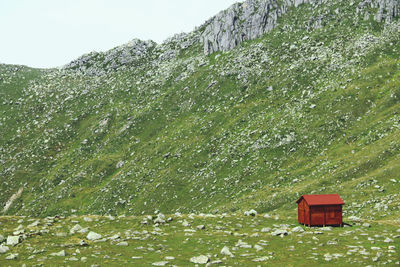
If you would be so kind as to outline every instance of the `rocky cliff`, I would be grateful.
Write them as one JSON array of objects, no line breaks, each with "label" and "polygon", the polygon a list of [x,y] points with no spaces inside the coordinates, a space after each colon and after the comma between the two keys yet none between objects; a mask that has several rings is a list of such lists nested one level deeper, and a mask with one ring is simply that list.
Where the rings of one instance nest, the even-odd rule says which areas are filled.
[{"label": "rocky cliff", "polygon": [[[287,0],[283,1],[273,0],[248,0],[242,3],[237,3],[213,17],[205,23],[205,29],[201,36],[201,40],[204,46],[204,54],[210,54],[217,51],[227,51],[232,49],[242,42],[248,40],[253,40],[270,31],[277,25],[279,17],[283,15],[292,7],[297,7],[302,4],[312,4],[313,6],[322,5],[331,5],[330,1],[324,0]],[[359,3],[358,11],[368,20],[370,12],[374,14],[374,19],[379,22],[386,21],[387,23],[391,22],[393,18],[399,15],[400,6],[398,0],[364,0]],[[356,5],[355,1],[342,1],[344,5]],[[320,21],[322,17],[310,17],[311,22]],[[314,28],[320,26],[320,23],[314,23]],[[340,9],[337,9],[336,15],[340,14]]]}]

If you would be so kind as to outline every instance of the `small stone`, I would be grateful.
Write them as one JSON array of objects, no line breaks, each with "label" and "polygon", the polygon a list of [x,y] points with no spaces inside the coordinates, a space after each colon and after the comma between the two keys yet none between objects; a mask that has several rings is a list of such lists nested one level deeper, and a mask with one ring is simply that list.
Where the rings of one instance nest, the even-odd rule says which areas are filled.
[{"label": "small stone", "polygon": [[70,234],[73,234],[83,229],[79,224],[77,224],[73,226],[70,230]]},{"label": "small stone", "polygon": [[93,219],[89,217],[85,217],[82,219],[86,222],[92,222],[93,220]]},{"label": "small stone", "polygon": [[154,266],[164,266],[168,264],[170,262],[166,261],[161,261],[159,262],[155,262],[151,264]]},{"label": "small stone", "polygon": [[60,232],[56,233],[56,236],[59,237],[66,237],[67,235],[68,234],[63,232]]},{"label": "small stone", "polygon": [[191,262],[197,264],[207,264],[210,260],[210,258],[209,257],[204,255],[199,255],[201,256],[196,256],[191,258],[190,261]]},{"label": "small stone", "polygon": [[356,216],[351,216],[347,218],[349,219],[348,220],[355,222],[361,222],[361,218]]},{"label": "small stone", "polygon": [[393,243],[394,241],[394,240],[387,237],[384,241],[386,243]]},{"label": "small stone", "polygon": [[304,232],[304,229],[302,227],[298,226],[296,227],[295,227],[290,231],[295,232]]},{"label": "small stone", "polygon": [[37,220],[27,226],[29,228],[37,227],[40,223],[40,222],[41,221]]},{"label": "small stone", "polygon": [[255,247],[256,251],[260,251],[264,249],[263,248],[262,246],[256,244],[255,246],[254,244],[254,249]]},{"label": "small stone", "polygon": [[361,226],[368,228],[371,227],[371,224],[367,223],[365,223]]},{"label": "small stone", "polygon": [[270,234],[276,236],[282,236],[280,237],[288,235],[288,232],[285,230],[281,229],[278,229],[274,231]]},{"label": "small stone", "polygon": [[262,228],[261,231],[262,232],[264,233],[272,231],[271,230],[271,228],[267,227],[266,228]]},{"label": "small stone", "polygon": [[99,234],[91,231],[91,232],[88,233],[87,238],[87,239],[92,241],[97,240],[102,238],[102,235]]},{"label": "small stone", "polygon": [[129,245],[128,242],[124,241],[119,243],[115,244],[118,246],[128,246]]},{"label": "small stone", "polygon": [[8,235],[6,244],[10,246],[14,246],[20,243],[21,241],[21,237],[19,236],[9,236]]},{"label": "small stone", "polygon": [[5,237],[0,234],[0,243],[2,243],[5,239]]},{"label": "small stone", "polygon": [[165,259],[168,260],[173,260],[176,258],[172,256],[166,256]]},{"label": "small stone", "polygon": [[17,253],[13,253],[15,254],[10,254],[4,259],[8,260],[12,260],[17,259],[18,255]]},{"label": "small stone", "polygon": [[3,254],[9,251],[9,247],[7,246],[0,245],[0,254]]},{"label": "small stone", "polygon": [[195,228],[199,230],[204,230],[206,228],[205,225],[199,225]]},{"label": "small stone", "polygon": [[234,257],[234,254],[230,251],[229,247],[225,246],[224,246],[221,251],[220,253],[223,255],[230,256],[230,257]]},{"label": "small stone", "polygon": [[88,246],[88,243],[84,240],[80,240],[79,245],[80,246]]},{"label": "small stone", "polygon": [[66,255],[66,254],[65,250],[61,250],[60,252],[51,253],[50,256],[52,256],[65,257]]},{"label": "small stone", "polygon": [[185,219],[182,223],[182,226],[186,227],[190,226],[190,223],[187,221]]},{"label": "small stone", "polygon": [[253,209],[249,211],[245,211],[244,214],[246,216],[256,216],[258,214],[256,210]]},{"label": "small stone", "polygon": [[120,237],[120,234],[116,234],[108,238],[111,240],[115,240],[120,239],[121,235]]},{"label": "small stone", "polygon": [[269,260],[267,259],[269,258],[265,256],[263,257],[256,258],[251,261],[255,262],[261,262]]}]

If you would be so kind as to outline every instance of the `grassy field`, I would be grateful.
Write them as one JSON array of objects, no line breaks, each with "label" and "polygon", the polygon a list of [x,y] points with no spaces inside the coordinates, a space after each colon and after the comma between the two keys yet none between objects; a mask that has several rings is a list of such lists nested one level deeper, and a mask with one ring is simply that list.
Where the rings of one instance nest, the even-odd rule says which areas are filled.
[{"label": "grassy field", "polygon": [[[298,225],[295,217],[286,218],[275,214],[265,219],[264,214],[253,217],[234,214],[212,215],[192,215],[167,215],[164,220],[173,220],[165,223],[154,223],[155,216],[150,220],[148,216],[126,217],[77,216],[57,218],[1,217],[1,234],[6,237],[18,229],[24,231],[24,239],[17,246],[9,246],[10,251],[0,256],[0,266],[7,266],[90,266],[150,266],[154,263],[164,262],[165,266],[194,266],[190,259],[204,254],[212,264],[228,266],[308,266],[312,265],[325,266],[383,266],[398,266],[400,259],[400,221],[378,221],[358,222],[347,221],[352,227],[328,227],[324,228],[316,227],[310,228]],[[87,240],[87,231],[92,231],[101,235],[101,239],[94,241]],[[78,224],[86,233],[70,233],[71,229]],[[287,231],[288,235],[276,236],[272,234],[277,229]],[[220,252],[226,246],[233,255],[226,255]],[[9,260],[5,259],[11,254],[17,254],[16,259]],[[52,253],[66,252],[58,257]],[[35,226],[28,226],[36,221]],[[85,245],[80,244],[84,239]]]}]

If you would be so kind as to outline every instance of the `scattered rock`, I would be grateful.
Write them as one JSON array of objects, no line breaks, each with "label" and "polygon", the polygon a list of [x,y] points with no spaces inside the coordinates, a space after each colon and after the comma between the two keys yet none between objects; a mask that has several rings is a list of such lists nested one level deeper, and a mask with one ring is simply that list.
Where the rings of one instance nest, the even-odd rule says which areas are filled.
[{"label": "scattered rock", "polygon": [[164,266],[168,264],[170,262],[166,261],[161,261],[159,262],[155,262],[151,264],[154,266]]},{"label": "scattered rock", "polygon": [[80,246],[88,246],[88,243],[84,240],[80,240],[79,245]]},{"label": "scattered rock", "polygon": [[244,214],[246,216],[256,216],[258,214],[256,210],[253,209],[249,211],[245,211]]},{"label": "scattered rock", "polygon": [[161,213],[160,212],[157,216],[157,217],[154,221],[154,223],[162,224],[166,222],[165,219],[165,215]]},{"label": "scattered rock", "polygon": [[210,260],[210,258],[209,257],[204,255],[199,255],[201,256],[196,256],[191,258],[190,261],[191,262],[197,264],[207,264]]},{"label": "scattered rock", "polygon": [[267,261],[269,258],[266,256],[262,257],[256,258],[251,261],[255,262],[260,262]]},{"label": "scattered rock", "polygon": [[92,222],[93,220],[93,219],[89,217],[85,217],[82,219],[86,222]]},{"label": "scattered rock", "polygon": [[61,250],[60,252],[51,253],[50,256],[65,257],[66,255],[66,251],[65,250]]},{"label": "scattered rock", "polygon": [[204,230],[206,228],[205,225],[199,225],[195,228],[199,230]]},{"label": "scattered rock", "polygon": [[41,221],[37,220],[27,226],[28,228],[32,228],[36,227],[41,223],[39,222]]},{"label": "scattered rock", "polygon": [[263,247],[257,244],[255,246],[254,244],[254,249],[256,249],[256,251],[260,251],[263,250]]},{"label": "scattered rock", "polygon": [[7,246],[0,245],[0,254],[3,254],[9,251],[9,247]]},{"label": "scattered rock", "polygon": [[6,244],[10,246],[14,246],[20,243],[21,241],[21,237],[19,236],[9,236],[8,235]]},{"label": "scattered rock", "polygon": [[91,232],[88,233],[87,238],[87,239],[91,241],[98,240],[102,238],[102,235],[99,234],[91,231]]},{"label": "scattered rock", "polygon": [[70,230],[70,234],[73,234],[83,229],[79,224],[77,224],[73,226]]},{"label": "scattered rock", "polygon": [[271,230],[271,228],[267,227],[266,228],[262,228],[261,231],[262,232],[264,233],[272,231]]},{"label": "scattered rock", "polygon": [[118,246],[128,246],[129,245],[128,242],[124,241],[119,243],[115,244]]},{"label": "scattered rock", "polygon": [[247,243],[242,241],[243,240],[239,240],[235,245],[236,247],[247,248],[252,248],[252,247],[251,245]]},{"label": "scattered rock", "polygon": [[348,217],[349,222],[350,221],[357,222],[361,222],[361,218],[356,216],[352,216]]},{"label": "scattered rock", "polygon": [[230,251],[229,247],[225,246],[224,246],[221,251],[220,253],[223,255],[230,256],[230,257],[234,257],[234,254]]},{"label": "scattered rock", "polygon": [[296,227],[295,227],[290,231],[295,232],[304,232],[304,229],[302,227],[298,226]]},{"label": "scattered rock", "polygon": [[16,253],[12,254],[10,254],[4,259],[9,260],[13,260],[18,258],[18,254]]},{"label": "scattered rock", "polygon": [[280,237],[288,235],[288,232],[286,230],[282,229],[278,229],[276,230],[272,232],[271,231],[271,235],[276,236],[282,236]]},{"label": "scattered rock", "polygon": [[185,219],[182,223],[182,226],[187,227],[191,226],[189,225],[191,224],[187,221]]}]

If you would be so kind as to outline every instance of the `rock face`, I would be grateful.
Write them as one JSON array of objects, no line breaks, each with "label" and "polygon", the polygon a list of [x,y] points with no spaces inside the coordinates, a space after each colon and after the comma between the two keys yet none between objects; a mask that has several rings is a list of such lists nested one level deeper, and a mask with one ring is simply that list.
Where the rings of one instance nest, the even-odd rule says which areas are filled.
[{"label": "rock face", "polygon": [[[237,3],[233,5],[228,9],[217,14],[205,23],[205,29],[201,36],[201,40],[204,46],[204,53],[207,55],[217,51],[227,51],[233,49],[242,42],[248,40],[253,40],[270,31],[276,27],[278,18],[285,14],[290,7],[296,7],[302,4],[309,3],[311,4],[328,2],[321,0],[287,0],[283,1],[273,0],[248,0],[242,3]],[[385,21],[390,22],[400,14],[400,7],[399,0],[364,0],[359,5],[357,11],[366,14],[370,11],[375,12],[374,19],[379,22]],[[322,16],[311,17],[310,20],[316,22],[315,28],[321,25]]]},{"label": "rock face", "polygon": [[364,0],[357,6],[357,13],[360,13],[364,15],[364,19],[369,19],[370,15],[370,11],[374,12],[377,8],[377,11],[374,16],[374,20],[378,22],[384,22],[388,23],[392,22],[393,18],[399,16],[400,12],[400,4],[399,0]]},{"label": "rock face", "polygon": [[227,51],[232,49],[244,41],[255,39],[275,28],[278,18],[287,12],[289,6],[297,6],[304,3],[315,2],[317,0],[285,0],[283,4],[279,3],[283,1],[273,0],[248,0],[243,3],[236,3],[228,9],[219,13],[208,21],[206,23],[207,26],[202,34],[201,39],[204,45],[204,54],[210,54],[217,51]]},{"label": "rock face", "polygon": [[[69,69],[84,69],[86,74],[95,75],[100,75],[95,71],[98,70],[90,65],[96,64],[100,64],[103,69],[107,70],[111,70],[116,69],[124,65],[133,63],[138,62],[148,54],[148,52],[156,46],[155,42],[150,40],[148,41],[144,41],[137,39],[135,39],[125,44],[117,47],[106,52],[93,52],[86,54],[64,66],[64,68]],[[101,58],[100,63],[96,61]]]}]

